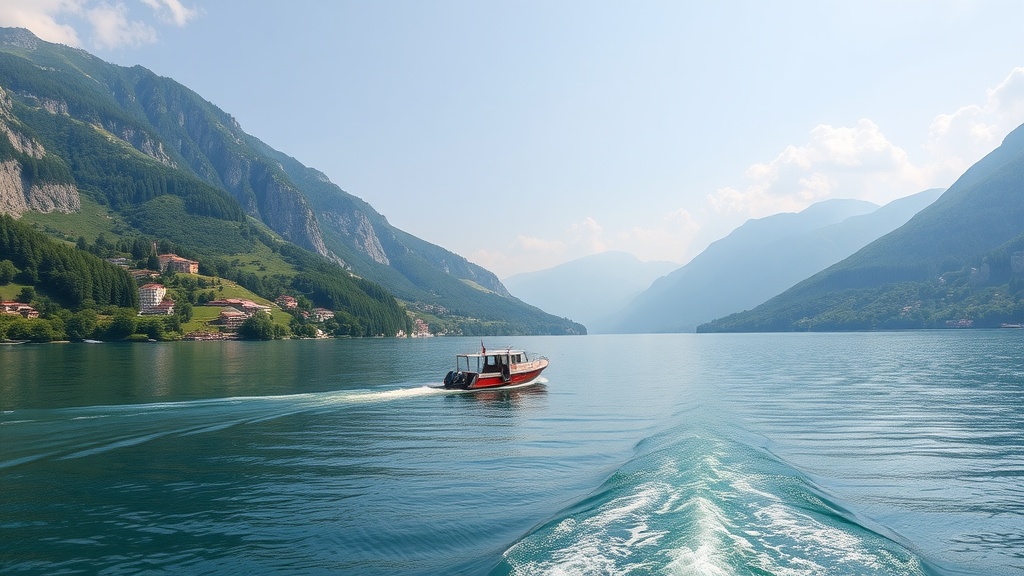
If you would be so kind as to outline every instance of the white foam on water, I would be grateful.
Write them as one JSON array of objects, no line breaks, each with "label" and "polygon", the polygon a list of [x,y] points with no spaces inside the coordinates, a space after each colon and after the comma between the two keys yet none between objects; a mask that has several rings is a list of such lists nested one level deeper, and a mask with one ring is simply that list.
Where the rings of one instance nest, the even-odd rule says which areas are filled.
[{"label": "white foam on water", "polygon": [[766,573],[782,576],[816,576],[824,574],[887,573],[911,576],[924,574],[919,558],[888,549],[885,539],[849,520],[816,495],[797,472],[774,471],[774,463],[707,439],[698,438],[641,456],[609,481],[604,490],[605,503],[598,493],[595,505],[525,538],[507,551],[504,557],[515,574],[615,574],[660,573],[682,576],[723,576],[740,573]]},{"label": "white foam on water", "polygon": [[[169,436],[192,436],[212,433],[239,425],[258,423],[312,410],[334,409],[340,406],[380,403],[457,392],[424,385],[400,388],[351,390],[287,395],[218,398],[176,402],[67,408],[49,411],[45,419],[24,419],[4,421],[3,425],[20,425],[17,430],[26,439],[37,438],[38,452],[34,454],[0,454],[0,468],[8,468],[39,460],[54,458],[61,460],[84,458],[119,449],[132,447]],[[98,439],[84,444],[77,442],[82,436]],[[111,419],[130,421],[130,424],[111,424]],[[66,434],[55,434],[54,430],[67,430]],[[106,431],[121,430],[120,434]],[[89,429],[96,433],[82,433]]]},{"label": "white foam on water", "polygon": [[[654,554],[639,554],[641,550],[656,551],[667,532],[651,528],[649,520],[669,496],[670,486],[664,483],[650,482],[636,486],[631,493],[616,497],[601,506],[593,516],[581,518],[567,518],[558,523],[547,537],[535,542],[531,539],[521,542],[505,553],[513,568],[513,573],[523,575],[542,574],[549,575],[646,573],[653,569]],[[517,561],[516,557],[523,553],[529,558],[536,549],[545,551],[549,558]]]},{"label": "white foam on water", "polygon": [[453,391],[441,388],[428,386],[421,386],[410,388],[401,388],[378,391],[354,392],[339,394],[336,398],[337,401],[343,403],[358,403],[381,402],[449,393]]}]

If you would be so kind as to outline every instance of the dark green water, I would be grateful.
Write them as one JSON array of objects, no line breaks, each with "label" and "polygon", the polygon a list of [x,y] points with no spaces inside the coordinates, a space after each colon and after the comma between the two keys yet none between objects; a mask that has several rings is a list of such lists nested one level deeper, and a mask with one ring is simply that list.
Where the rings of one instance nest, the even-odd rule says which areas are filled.
[{"label": "dark green water", "polygon": [[301,341],[297,342],[0,346],[0,573],[471,574],[1021,574],[1024,561],[1024,331],[973,331],[864,334],[614,336],[513,338],[487,342],[490,348],[513,343],[551,358],[546,384],[512,391],[465,394],[431,389],[451,366],[453,354],[480,346],[477,339]]}]

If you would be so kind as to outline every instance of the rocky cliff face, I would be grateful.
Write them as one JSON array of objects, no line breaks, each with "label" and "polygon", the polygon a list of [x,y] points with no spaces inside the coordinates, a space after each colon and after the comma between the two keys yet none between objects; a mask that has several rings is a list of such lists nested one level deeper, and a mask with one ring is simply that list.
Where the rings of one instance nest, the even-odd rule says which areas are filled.
[{"label": "rocky cliff face", "polygon": [[[72,184],[40,182],[30,182],[26,177],[20,161],[16,158],[9,158],[0,162],[0,213],[9,214],[17,217],[30,210],[45,212],[59,211],[67,213],[80,211],[80,198],[76,187]],[[16,153],[32,159],[42,159],[47,154],[42,144],[18,130],[18,121],[13,114],[13,104],[8,94],[0,87],[0,138],[6,138]]]},{"label": "rocky cliff face", "polygon": [[349,239],[356,249],[365,254],[376,263],[384,265],[390,265],[390,260],[372,224],[364,213],[356,211],[344,213],[331,211],[329,212],[321,213],[320,217],[326,224]]},{"label": "rocky cliff face", "polygon": [[81,209],[80,199],[76,186],[69,184],[55,184],[51,183],[31,184],[25,180],[20,163],[16,160],[0,161],[0,213],[7,214],[17,217],[30,210],[47,213],[55,211],[67,213],[76,212]]},{"label": "rocky cliff face", "polygon": [[[244,142],[244,135],[236,120],[179,84],[156,76],[146,69],[134,69],[134,98],[162,138],[197,176],[216,186],[221,186],[238,200],[247,214],[262,221],[284,238],[323,256],[332,257],[323,240],[315,214],[302,193],[288,179],[280,167],[254,153]],[[165,153],[159,142],[149,145],[126,138],[138,149],[152,156]]]},{"label": "rocky cliff face", "polygon": [[328,256],[329,252],[324,243],[315,216],[302,195],[292,187],[272,177],[263,182],[258,179],[262,189],[257,197],[262,199],[259,208],[264,221],[269,226],[289,241],[304,246],[321,255]]}]

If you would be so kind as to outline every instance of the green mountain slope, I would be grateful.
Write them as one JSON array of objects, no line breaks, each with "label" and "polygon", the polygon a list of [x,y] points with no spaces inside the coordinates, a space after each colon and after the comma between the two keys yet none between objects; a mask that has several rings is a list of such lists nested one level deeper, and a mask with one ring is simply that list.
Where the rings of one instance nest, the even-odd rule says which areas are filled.
[{"label": "green mountain slope", "polygon": [[780,214],[747,222],[725,238],[714,243],[685,266],[662,279],[608,320],[610,330],[618,332],[692,332],[700,324],[729,313],[751,308],[807,277],[845,258],[875,239],[907,222],[918,211],[936,199],[941,191],[933,190],[903,198],[881,207],[858,201],[831,200],[815,204],[799,213]]},{"label": "green mountain slope", "polygon": [[584,327],[564,319],[556,318],[511,297],[494,275],[458,256],[394,228],[365,202],[343,191],[320,174],[245,133],[231,116],[180,84],[138,66],[127,68],[109,64],[83,51],[44,42],[22,29],[0,29],[0,88],[7,113],[0,126],[10,136],[0,144],[0,212],[21,213],[27,210],[77,211],[79,192],[114,210],[129,227],[116,233],[141,234],[172,241],[181,251],[203,256],[222,274],[242,274],[246,253],[270,254],[278,264],[278,275],[248,271],[248,288],[289,288],[296,273],[314,266],[323,272],[323,262],[280,247],[294,244],[335,265],[329,275],[357,292],[375,282],[408,303],[411,308],[426,310],[448,330],[471,332],[490,330],[499,333],[584,333]]},{"label": "green mountain slope", "polygon": [[1024,251],[1020,250],[1024,221],[1024,125],[1007,135],[1001,146],[970,168],[937,200],[905,224],[842,261],[800,283],[750,311],[728,316],[699,327],[699,331],[773,331],[943,327],[949,325],[993,326],[1024,321],[1018,289],[1024,273]]}]

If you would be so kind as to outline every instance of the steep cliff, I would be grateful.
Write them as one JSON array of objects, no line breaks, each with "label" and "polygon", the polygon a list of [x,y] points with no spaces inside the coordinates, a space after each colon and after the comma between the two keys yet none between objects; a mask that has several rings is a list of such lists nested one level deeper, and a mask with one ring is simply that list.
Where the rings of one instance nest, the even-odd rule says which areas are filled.
[{"label": "steep cliff", "polygon": [[18,216],[29,210],[44,212],[75,212],[80,210],[80,199],[75,185],[64,175],[57,174],[56,178],[51,179],[39,174],[38,166],[42,162],[52,162],[42,144],[24,132],[13,112],[13,101],[0,86],[0,213]]},{"label": "steep cliff", "polygon": [[244,142],[246,135],[235,119],[177,82],[156,75],[141,66],[129,69],[130,92],[134,97],[130,102],[138,106],[149,122],[175,150],[194,173],[210,183],[224,188],[241,203],[247,214],[262,221],[286,239],[323,256],[332,256],[325,245],[315,214],[302,193],[288,178],[280,167],[255,153]]}]

